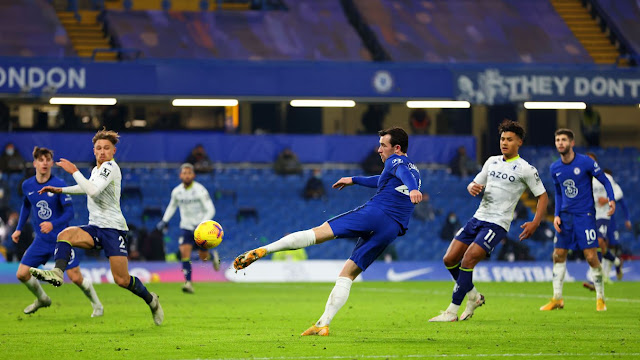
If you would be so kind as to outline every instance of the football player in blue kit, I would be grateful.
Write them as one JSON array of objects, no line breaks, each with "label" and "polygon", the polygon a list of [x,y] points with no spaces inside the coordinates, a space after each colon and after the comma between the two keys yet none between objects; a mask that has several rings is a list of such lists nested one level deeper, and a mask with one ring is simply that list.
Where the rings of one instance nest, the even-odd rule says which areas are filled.
[{"label": "football player in blue kit", "polygon": [[[29,273],[29,268],[43,265],[54,256],[57,234],[68,226],[69,221],[73,218],[73,209],[70,195],[48,193],[39,195],[38,191],[45,186],[66,186],[63,180],[52,175],[51,171],[53,164],[53,152],[48,148],[35,147],[33,151],[33,164],[36,171],[36,175],[25,180],[22,185],[24,197],[19,219],[16,229],[12,235],[13,241],[17,243],[23,228],[31,212],[36,237],[25,253],[19,266],[16,276],[36,297],[36,301],[23,310],[26,315],[36,312],[39,308],[51,306],[51,299],[47,295],[36,278]],[[84,279],[80,271],[78,258],[73,255],[66,265],[66,271],[71,281],[79,287],[91,302],[93,309],[91,317],[103,316],[103,307],[89,279]]]},{"label": "football player in blue kit", "polygon": [[[539,176],[537,169],[519,156],[519,150],[525,137],[525,130],[519,123],[509,120],[504,120],[499,127],[501,155],[489,157],[481,170],[467,187],[467,191],[473,196],[477,196],[484,190],[481,203],[473,217],[454,237],[443,259],[445,265],[456,282],[452,296],[452,301],[446,310],[428,321],[433,322],[450,322],[469,319],[473,316],[475,309],[485,303],[485,297],[477,291],[472,281],[474,267],[482,260],[486,258],[508,233],[513,217],[514,209],[523,192],[528,188],[538,200],[534,219],[520,226],[523,230],[519,236],[520,241],[529,238],[537,229],[546,211],[548,196]],[[468,297],[465,309],[459,319],[457,314],[464,297]]]},{"label": "football player in blue kit", "polygon": [[314,325],[302,333],[303,336],[312,335],[329,336],[329,325],[334,316],[347,301],[352,283],[356,277],[370,265],[396,237],[404,235],[408,228],[408,223],[414,208],[422,199],[420,174],[415,165],[407,158],[408,136],[403,129],[397,127],[379,131],[380,140],[378,149],[384,168],[380,175],[366,177],[358,176],[340,178],[332,187],[339,190],[355,184],[377,189],[376,194],[364,205],[330,219],[319,226],[308,230],[295,232],[265,246],[241,254],[234,260],[234,268],[238,270],[243,269],[267,254],[285,250],[298,249],[325,242],[337,238],[359,238],[350,257],[346,262],[327,301],[324,313]]},{"label": "football player in blue kit", "polygon": [[555,132],[555,146],[560,155],[560,159],[551,164],[550,171],[555,187],[555,201],[554,226],[556,233],[553,256],[553,299],[539,309],[545,311],[564,308],[564,301],[562,297],[563,282],[566,271],[566,260],[568,250],[582,250],[586,260],[590,266],[596,291],[596,311],[606,311],[604,296],[603,271],[597,253],[598,244],[592,183],[593,176],[605,187],[609,207],[608,216],[614,215],[615,209],[614,191],[611,184],[597,163],[586,155],[576,153],[572,150],[575,145],[573,132],[568,129],[560,129]]}]

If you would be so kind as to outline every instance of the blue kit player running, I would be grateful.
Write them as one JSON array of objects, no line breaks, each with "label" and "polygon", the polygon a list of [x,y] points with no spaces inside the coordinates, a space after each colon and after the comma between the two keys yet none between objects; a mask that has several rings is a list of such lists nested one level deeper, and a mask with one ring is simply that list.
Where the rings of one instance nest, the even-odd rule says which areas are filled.
[{"label": "blue kit player running", "polygon": [[376,194],[364,205],[333,218],[315,228],[290,234],[270,244],[239,255],[234,262],[234,269],[239,270],[245,268],[255,261],[270,253],[286,250],[303,248],[315,244],[319,244],[337,238],[359,238],[353,252],[341,271],[327,302],[324,313],[316,323],[301,334],[325,336],[329,335],[329,325],[333,317],[347,301],[352,281],[370,265],[396,237],[404,235],[408,228],[408,223],[415,205],[423,199],[420,190],[421,182],[419,172],[415,166],[407,157],[408,137],[402,128],[391,128],[379,132],[380,137],[378,151],[385,167],[380,175],[368,177],[342,177],[331,187],[339,189],[356,184],[377,189]]},{"label": "blue kit player running", "polygon": [[[194,237],[194,231],[199,224],[204,221],[213,219],[215,212],[215,208],[207,189],[201,184],[195,180],[195,175],[194,166],[189,163],[184,163],[180,169],[180,178],[183,182],[174,188],[171,193],[171,199],[169,204],[166,209],[161,221],[157,226],[158,229],[164,229],[178,207],[180,211],[180,228],[182,233],[179,239],[179,249],[181,256],[182,267],[185,278],[185,283],[182,288],[183,292],[188,293],[193,293],[191,254],[195,244]],[[219,270],[219,255],[215,249],[211,253],[204,249],[198,248],[200,259],[204,261],[211,259],[215,271]]]},{"label": "blue kit player running", "polygon": [[86,194],[89,214],[89,225],[78,227],[68,227],[58,234],[55,253],[55,268],[51,270],[41,270],[32,267],[29,271],[33,276],[56,286],[63,285],[62,273],[71,257],[73,247],[88,249],[104,249],[105,254],[109,259],[110,267],[114,280],[119,286],[127,289],[143,299],[149,305],[156,325],[160,325],[165,317],[157,295],[149,292],[139,279],[129,274],[126,241],[128,228],[120,207],[121,186],[122,176],[119,166],[113,159],[120,136],[116,132],[103,130],[97,132],[93,138],[94,152],[97,166],[92,169],[90,179],[86,179],[73,163],[65,159],[61,159],[56,164],[72,175],[78,185],[67,187],[46,186],[39,190],[39,194],[51,193],[56,194]]},{"label": "blue kit player running", "polygon": [[[24,198],[17,227],[12,236],[13,241],[17,243],[23,228],[31,212],[36,237],[25,253],[19,266],[16,276],[36,297],[36,301],[23,310],[26,315],[36,312],[39,308],[50,306],[51,300],[44,291],[37,280],[29,274],[30,267],[37,267],[44,264],[54,256],[57,234],[68,226],[68,222],[74,217],[71,196],[51,193],[41,194],[37,192],[44,186],[66,186],[63,180],[52,175],[51,170],[53,163],[53,152],[48,148],[35,147],[33,153],[33,164],[36,171],[36,175],[25,180],[22,185]],[[65,266],[67,274],[73,283],[79,287],[91,302],[93,309],[91,317],[103,316],[103,307],[89,279],[84,279],[80,271],[78,258],[72,253],[71,259]]]},{"label": "blue kit player running", "polygon": [[458,312],[464,298],[468,296],[466,307],[459,320],[469,320],[473,315],[475,309],[485,303],[485,297],[477,291],[472,281],[474,267],[489,254],[508,232],[512,221],[515,207],[523,192],[528,188],[538,199],[536,213],[533,220],[522,225],[523,230],[519,237],[521,241],[530,237],[538,227],[545,213],[548,202],[546,190],[539,177],[537,169],[520,157],[518,153],[525,137],[525,131],[519,123],[505,119],[499,127],[501,155],[489,157],[481,171],[467,187],[468,192],[473,196],[477,196],[484,190],[481,203],[473,217],[454,237],[443,259],[445,265],[456,282],[452,296],[452,301],[448,308],[438,316],[431,318],[429,322],[449,322],[458,321]]},{"label": "blue kit player running", "polygon": [[597,255],[598,244],[592,184],[592,178],[595,177],[605,188],[610,208],[608,212],[609,216],[613,215],[615,208],[614,192],[611,184],[597,163],[586,155],[576,153],[572,150],[575,145],[573,132],[568,129],[560,129],[555,132],[555,146],[560,155],[560,159],[551,164],[550,171],[555,187],[555,201],[554,226],[556,233],[553,256],[553,285],[554,295],[550,302],[539,309],[543,311],[562,309],[564,305],[562,294],[563,282],[566,271],[566,260],[568,250],[582,250],[586,260],[590,265],[597,297],[596,306],[597,311],[605,311],[604,290],[602,268]]}]

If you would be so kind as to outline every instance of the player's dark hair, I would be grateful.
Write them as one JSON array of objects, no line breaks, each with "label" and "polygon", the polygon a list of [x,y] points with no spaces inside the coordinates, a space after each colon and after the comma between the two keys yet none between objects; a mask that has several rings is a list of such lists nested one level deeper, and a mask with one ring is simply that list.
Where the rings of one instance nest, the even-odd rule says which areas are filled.
[{"label": "player's dark hair", "polygon": [[512,132],[516,134],[521,140],[524,140],[525,136],[525,131],[521,124],[518,123],[518,122],[507,119],[504,119],[502,123],[500,124],[498,128],[498,132],[500,135],[504,132]]},{"label": "player's dark hair", "polygon": [[595,153],[591,152],[586,152],[585,155],[589,156],[591,158],[595,161],[597,161],[597,157]]},{"label": "player's dark hair", "polygon": [[399,145],[401,149],[401,152],[406,153],[408,148],[408,136],[406,132],[401,128],[397,127],[394,127],[383,130],[379,130],[378,135],[381,136],[390,135],[390,142],[391,146]]},{"label": "player's dark hair", "polygon": [[119,138],[119,134],[116,132],[111,130],[107,130],[104,126],[103,129],[97,132],[94,136],[92,140],[94,146],[96,142],[103,139],[108,140],[114,145],[118,144]]},{"label": "player's dark hair", "polygon": [[32,155],[33,155],[33,159],[36,160],[43,156],[51,158],[53,158],[53,151],[47,148],[35,146]]},{"label": "player's dark hair", "polygon": [[572,130],[565,128],[561,128],[556,131],[555,134],[556,137],[560,135],[566,135],[571,141],[574,140],[574,134]]}]

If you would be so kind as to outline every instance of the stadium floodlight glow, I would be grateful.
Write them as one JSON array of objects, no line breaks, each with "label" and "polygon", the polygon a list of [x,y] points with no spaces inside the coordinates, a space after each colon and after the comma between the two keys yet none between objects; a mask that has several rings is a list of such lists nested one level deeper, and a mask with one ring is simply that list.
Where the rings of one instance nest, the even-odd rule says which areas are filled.
[{"label": "stadium floodlight glow", "polygon": [[289,104],[293,107],[353,107],[357,104],[352,100],[308,100],[298,99],[296,100],[291,100]]},{"label": "stadium floodlight glow", "polygon": [[116,98],[85,98],[63,97],[52,97],[49,101],[50,104],[55,105],[115,105],[117,102]]},{"label": "stadium floodlight glow", "polygon": [[225,106],[238,106],[238,99],[174,99],[171,104],[176,107],[181,106],[206,106],[211,107],[220,106],[218,107]]},{"label": "stadium floodlight glow", "polygon": [[467,101],[459,101],[437,100],[431,100],[429,101],[407,101],[406,106],[409,108],[470,108],[471,104]]},{"label": "stadium floodlight glow", "polygon": [[586,104],[583,102],[524,102],[524,108],[529,110],[538,109],[568,109],[581,110],[586,109]]}]

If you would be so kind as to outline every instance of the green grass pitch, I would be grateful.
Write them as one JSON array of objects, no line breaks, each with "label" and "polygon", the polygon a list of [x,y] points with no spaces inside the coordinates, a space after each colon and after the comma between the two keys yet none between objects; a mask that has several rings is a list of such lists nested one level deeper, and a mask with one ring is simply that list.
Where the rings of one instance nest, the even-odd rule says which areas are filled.
[{"label": "green grass pitch", "polygon": [[50,308],[42,309],[33,315],[23,315],[22,309],[33,301],[31,293],[22,285],[0,285],[0,359],[238,359],[242,358],[283,359],[506,358],[528,358],[543,359],[640,358],[640,285],[632,282],[617,283],[606,288],[608,312],[595,312],[595,294],[583,289],[579,283],[565,283],[565,309],[549,312],[538,311],[551,295],[551,283],[478,283],[478,288],[486,297],[486,305],[478,309],[472,320],[455,323],[427,323],[428,319],[446,308],[450,301],[453,282],[366,282],[354,284],[348,302],[333,320],[329,337],[299,337],[300,333],[320,317],[333,284],[264,284],[196,283],[194,295],[182,294],[179,284],[150,284],[148,289],[158,293],[165,312],[165,323],[158,327],[154,325],[148,308],[142,300],[115,285],[97,285],[96,289],[105,307],[105,317],[92,319],[90,305],[80,290],[70,283],[60,288],[43,285],[53,302]]}]

